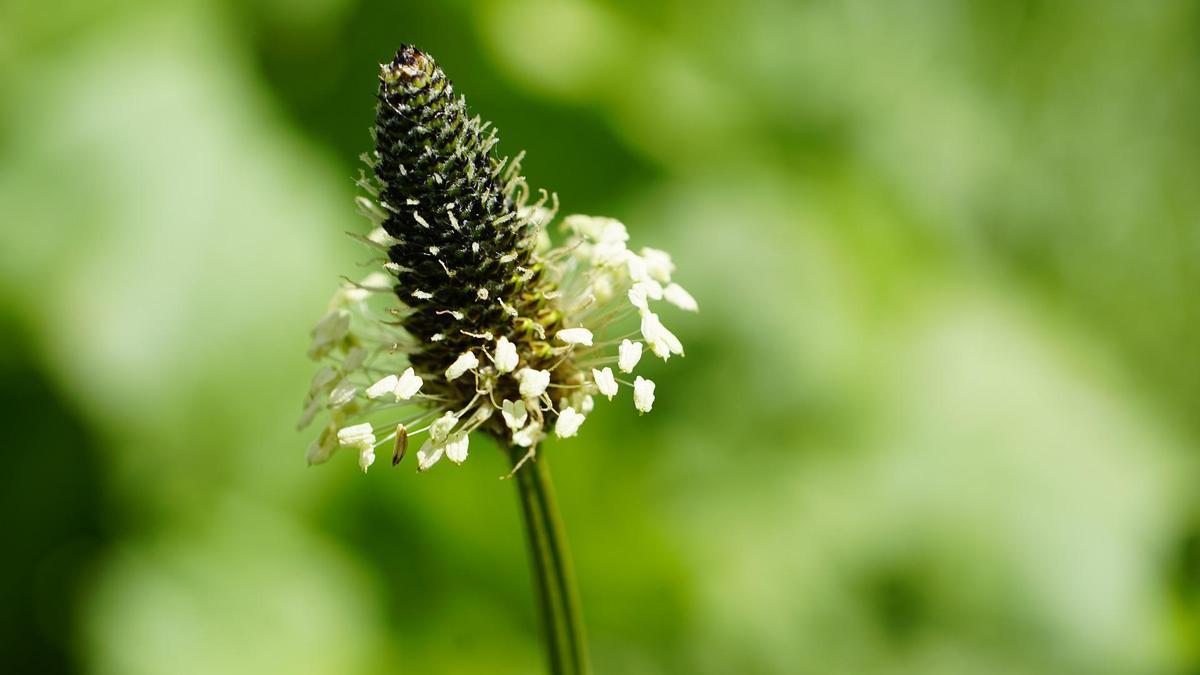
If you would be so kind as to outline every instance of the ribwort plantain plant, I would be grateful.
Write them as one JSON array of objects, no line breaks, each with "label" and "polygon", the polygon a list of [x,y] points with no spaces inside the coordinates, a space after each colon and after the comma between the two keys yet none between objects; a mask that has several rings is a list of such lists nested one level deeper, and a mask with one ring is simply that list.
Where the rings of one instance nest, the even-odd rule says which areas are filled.
[{"label": "ribwort plantain plant", "polygon": [[[359,282],[344,281],[313,331],[309,357],[323,362],[308,390],[300,427],[325,414],[324,427],[306,454],[309,464],[324,463],[340,449],[353,450],[364,473],[375,463],[377,449],[390,443],[393,464],[398,464],[418,438],[417,470],[427,471],[444,457],[459,465],[467,458],[472,433],[492,435],[509,456],[522,507],[551,673],[586,673],[588,669],[583,629],[565,542],[545,461],[538,461],[538,449],[551,431],[557,438],[575,437],[599,394],[612,401],[623,385],[632,390],[634,406],[641,414],[652,410],[656,384],[640,376],[629,380],[645,349],[665,360],[684,351],[650,306],[659,300],[696,312],[697,302],[670,277],[675,269],[668,253],[654,249],[630,250],[625,225],[609,218],[572,215],[561,220],[562,243],[555,247],[547,231],[559,208],[557,197],[540,190],[536,199],[520,173],[520,158],[497,158],[495,129],[467,113],[466,103],[430,56],[407,45],[380,69],[373,151],[362,156],[371,172],[360,175],[358,208],[374,227],[367,235],[353,235],[375,251],[378,269]],[[636,316],[641,326],[622,333]]]}]

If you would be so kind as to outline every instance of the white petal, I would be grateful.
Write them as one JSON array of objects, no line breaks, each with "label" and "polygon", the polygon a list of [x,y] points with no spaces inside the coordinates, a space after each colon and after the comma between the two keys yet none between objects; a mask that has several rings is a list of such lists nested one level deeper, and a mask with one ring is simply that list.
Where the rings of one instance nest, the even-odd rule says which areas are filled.
[{"label": "white petal", "polygon": [[621,371],[625,373],[630,373],[640,360],[642,354],[643,346],[640,342],[635,343],[625,338],[622,342],[619,348],[618,366]]},{"label": "white petal", "polygon": [[349,333],[350,313],[342,309],[334,309],[328,313],[317,323],[312,332],[312,341],[308,352],[309,358],[318,358],[325,355],[332,347]]},{"label": "white petal", "polygon": [[655,383],[652,381],[638,376],[635,381],[634,386],[634,400],[636,409],[643,413],[650,412],[654,403],[655,395],[654,397]]},{"label": "white petal", "polygon": [[645,261],[640,256],[628,250],[625,255],[625,262],[627,267],[629,278],[634,282],[646,281],[650,279]]},{"label": "white petal", "polygon": [[528,368],[524,368],[516,374],[519,381],[519,390],[521,395],[526,398],[538,398],[544,393],[549,383],[550,377],[550,372],[546,370],[536,370]]},{"label": "white petal", "polygon": [[367,353],[365,349],[356,346],[349,350],[342,363],[342,369],[344,373],[350,373],[358,370],[365,360]]},{"label": "white petal", "polygon": [[314,397],[337,379],[337,372],[331,367],[327,365],[319,369],[311,381],[308,396]]},{"label": "white petal", "polygon": [[590,413],[594,408],[594,398],[590,395],[583,395],[579,402],[580,409],[585,415]]},{"label": "white petal", "polygon": [[340,296],[341,302],[348,305],[355,305],[363,302],[370,296],[370,290],[355,286],[351,286],[342,289]]},{"label": "white petal", "polygon": [[369,467],[373,464],[376,459],[373,446],[365,446],[360,449],[359,460],[359,465],[365,474]]},{"label": "white petal", "polygon": [[467,371],[475,369],[478,365],[478,359],[472,352],[468,351],[460,355],[445,371],[445,376],[447,380],[455,380]]},{"label": "white petal", "polygon": [[600,219],[581,214],[572,214],[564,218],[563,225],[581,236],[586,236],[593,237],[598,228],[598,222]]},{"label": "white petal", "polygon": [[591,283],[590,288],[592,295],[601,303],[607,303],[613,296],[613,282],[610,274],[606,271],[601,271],[595,275]]},{"label": "white petal", "polygon": [[445,451],[446,457],[456,464],[460,464],[467,458],[468,454],[469,435],[463,432],[459,432],[452,435],[445,443]]},{"label": "white petal", "polygon": [[618,220],[606,217],[593,219],[598,222],[599,228],[595,238],[598,242],[613,244],[626,242],[630,239],[626,226]]},{"label": "white petal", "polygon": [[641,256],[645,264],[648,274],[653,278],[663,283],[669,283],[671,274],[676,270],[669,254],[660,250],[646,247],[641,249]]},{"label": "white petal", "polygon": [[506,338],[502,336],[496,342],[494,360],[494,364],[498,372],[503,373],[507,373],[512,371],[516,368],[519,359],[515,345]]},{"label": "white petal", "polygon": [[345,427],[338,430],[337,437],[339,445],[346,447],[356,447],[373,446],[376,440],[370,423],[361,423],[361,424]]},{"label": "white petal", "polygon": [[555,435],[560,438],[566,438],[575,436],[581,424],[583,423],[585,416],[576,411],[571,407],[566,407],[560,413],[554,429]]},{"label": "white petal", "polygon": [[642,334],[653,353],[666,361],[672,353],[683,354],[683,349],[679,340],[662,324],[657,315],[651,312],[642,312],[641,330]]},{"label": "white petal", "polygon": [[664,290],[664,296],[666,301],[684,310],[694,312],[698,312],[698,305],[694,298],[685,290],[677,284],[671,282]]},{"label": "white petal", "polygon": [[338,408],[343,406],[353,400],[358,390],[357,387],[345,380],[343,380],[330,392],[328,401],[329,405],[334,408]]},{"label": "white petal", "polygon": [[458,419],[453,412],[447,412],[440,418],[431,424],[429,431],[430,435],[435,443],[440,443],[446,439],[453,428],[458,422]]},{"label": "white petal", "polygon": [[505,399],[502,403],[501,413],[507,427],[514,431],[521,429],[525,424],[528,417],[527,410],[524,401],[519,400],[515,402]]},{"label": "white petal", "polygon": [[323,408],[324,404],[320,398],[313,398],[304,409],[300,418],[297,423],[297,429],[302,430],[310,424],[318,412]]},{"label": "white petal", "polygon": [[389,375],[376,382],[366,389],[366,394],[369,399],[376,399],[386,394],[394,392],[399,378],[395,375]]},{"label": "white petal", "polygon": [[445,446],[440,443],[435,443],[431,440],[427,440],[417,452],[418,470],[422,471],[426,470],[438,462],[444,453]]},{"label": "white petal", "polygon": [[347,304],[357,304],[366,301],[372,292],[389,290],[391,283],[390,277],[380,272],[373,272],[363,279],[359,284],[343,288],[340,299]]},{"label": "white petal", "polygon": [[308,449],[306,455],[306,460],[309,465],[314,465],[323,463],[327,461],[338,444],[335,435],[327,431],[322,433],[320,437],[311,444]]},{"label": "white petal", "polygon": [[664,290],[661,284],[651,278],[646,280],[638,282],[634,284],[634,288],[638,288],[642,290],[647,298],[651,300],[663,300]]},{"label": "white petal", "polygon": [[558,331],[556,337],[561,341],[568,344],[581,344],[587,346],[591,346],[593,337],[590,330],[583,328],[571,328]]},{"label": "white petal", "polygon": [[625,243],[629,237],[626,227],[619,221],[606,217],[596,217],[574,214],[564,218],[564,225],[573,230],[578,234],[598,243]]},{"label": "white petal", "polygon": [[363,278],[359,284],[372,290],[390,290],[392,283],[392,278],[381,272],[376,271]]},{"label": "white petal", "polygon": [[618,391],[618,386],[611,368],[606,367],[602,370],[592,369],[593,379],[598,388],[600,393],[605,396],[610,400],[615,396]]},{"label": "white petal", "polygon": [[368,239],[376,243],[386,247],[392,247],[400,242],[396,239],[387,234],[383,227],[377,227],[368,234]]},{"label": "white petal", "polygon": [[632,305],[639,310],[648,310],[648,301],[645,287],[641,284],[634,284],[627,293],[627,297]]},{"label": "white petal", "polygon": [[614,267],[614,272],[623,273],[615,268],[621,266],[629,252],[624,241],[614,239],[609,241],[597,242],[590,247],[590,261],[593,267]]},{"label": "white petal", "polygon": [[526,427],[512,435],[512,442],[516,445],[522,447],[529,447],[537,442],[542,438],[541,429],[541,425],[535,421],[530,421]]},{"label": "white petal", "polygon": [[394,390],[394,394],[397,401],[411,399],[419,391],[423,384],[423,379],[419,376],[415,375],[413,368],[409,367],[399,377]]}]

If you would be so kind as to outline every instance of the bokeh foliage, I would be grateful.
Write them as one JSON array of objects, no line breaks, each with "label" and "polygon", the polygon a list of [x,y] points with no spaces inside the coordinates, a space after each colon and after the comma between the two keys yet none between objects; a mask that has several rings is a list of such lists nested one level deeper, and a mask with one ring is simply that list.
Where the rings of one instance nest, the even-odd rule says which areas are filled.
[{"label": "bokeh foliage", "polygon": [[504,152],[526,149],[529,182],[559,191],[565,211],[613,215],[628,223],[636,244],[670,249],[703,311],[674,321],[689,356],[649,370],[660,383],[655,412],[637,418],[627,393],[589,418],[580,437],[548,447],[576,558],[598,673],[1200,673],[1200,504],[1195,489],[1200,420],[1200,3],[1037,0],[978,2],[480,0],[418,3],[347,0],[159,3],[142,0],[17,1],[0,7],[0,398],[9,441],[0,501],[11,543],[0,560],[0,669],[5,672],[182,673],[531,673],[541,666],[523,546],[501,455],[480,441],[465,466],[359,472],[350,460],[308,470],[293,422],[312,367],[303,360],[307,332],[340,274],[353,274],[362,252],[340,232],[363,227],[350,206],[358,154],[368,146],[377,63],[404,41],[434,53],[476,111],[498,124]]}]

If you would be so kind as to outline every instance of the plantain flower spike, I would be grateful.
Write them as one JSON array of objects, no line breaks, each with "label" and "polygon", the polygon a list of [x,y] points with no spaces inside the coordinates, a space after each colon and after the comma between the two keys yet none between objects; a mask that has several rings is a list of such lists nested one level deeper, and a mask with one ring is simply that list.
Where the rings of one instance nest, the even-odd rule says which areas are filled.
[{"label": "plantain flower spike", "polygon": [[553,247],[548,233],[559,203],[543,190],[534,198],[520,171],[520,157],[499,159],[493,152],[498,139],[490,124],[468,115],[465,101],[430,56],[407,45],[380,69],[373,152],[362,156],[373,175],[361,174],[358,206],[373,228],[358,239],[375,250],[377,268],[358,283],[344,282],[312,332],[309,356],[322,363],[308,390],[300,427],[321,416],[325,426],[308,450],[309,463],[323,463],[340,448],[353,448],[363,472],[373,464],[375,448],[392,442],[397,462],[411,439],[420,437],[419,470],[429,469],[444,456],[459,464],[467,458],[469,436],[479,430],[505,445],[528,448],[527,460],[550,432],[563,439],[575,436],[592,408],[594,393],[611,400],[623,385],[631,390],[637,411],[649,411],[655,385],[639,375],[635,384],[614,375],[611,365],[631,374],[644,349],[665,360],[684,351],[679,339],[665,327],[650,303],[663,300],[684,310],[697,311],[695,299],[670,278],[676,268],[667,252],[648,248],[632,251],[626,226],[611,218],[571,215],[560,221],[561,245]]}]

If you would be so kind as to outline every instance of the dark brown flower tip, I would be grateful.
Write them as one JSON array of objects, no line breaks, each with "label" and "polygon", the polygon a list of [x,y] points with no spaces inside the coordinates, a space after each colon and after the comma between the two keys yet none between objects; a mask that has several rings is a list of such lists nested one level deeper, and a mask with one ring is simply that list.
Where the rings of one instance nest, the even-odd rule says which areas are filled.
[{"label": "dark brown flower tip", "polygon": [[436,66],[432,58],[417,48],[411,45],[403,45],[396,53],[392,61],[381,66],[381,80],[390,83],[400,82],[406,85],[425,78]]}]

